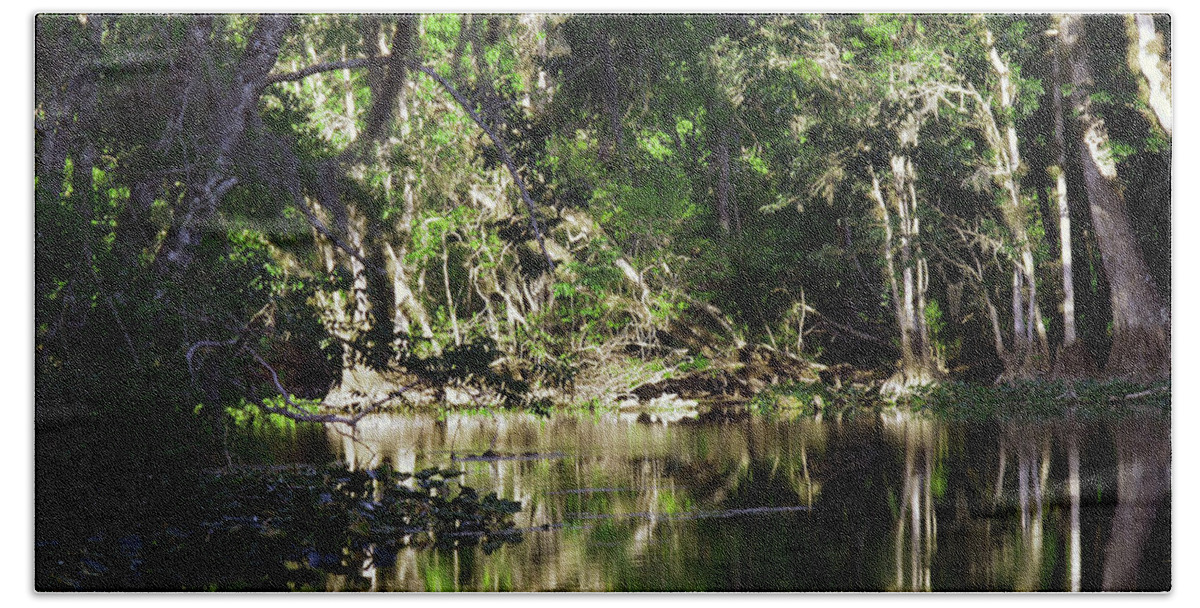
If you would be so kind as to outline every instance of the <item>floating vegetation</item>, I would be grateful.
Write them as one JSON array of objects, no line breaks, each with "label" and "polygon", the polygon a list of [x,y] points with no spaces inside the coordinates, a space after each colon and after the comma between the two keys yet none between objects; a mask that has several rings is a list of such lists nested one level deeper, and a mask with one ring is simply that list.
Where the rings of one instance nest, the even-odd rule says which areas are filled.
[{"label": "floating vegetation", "polygon": [[375,565],[393,563],[398,552],[406,548],[481,546],[485,553],[523,538],[513,527],[512,516],[520,510],[521,504],[454,483],[461,471],[432,467],[412,474],[395,472],[388,468],[352,471],[342,467],[299,467],[239,468],[212,472],[198,479],[192,496],[180,496],[178,512],[116,535],[101,533],[70,546],[52,539],[38,542],[38,590],[290,590],[319,588],[327,574],[358,575]]}]

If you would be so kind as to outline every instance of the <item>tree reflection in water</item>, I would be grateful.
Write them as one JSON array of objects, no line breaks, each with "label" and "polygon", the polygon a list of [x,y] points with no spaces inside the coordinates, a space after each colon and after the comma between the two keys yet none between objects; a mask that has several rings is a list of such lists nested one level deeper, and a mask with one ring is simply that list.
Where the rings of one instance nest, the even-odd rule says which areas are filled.
[{"label": "tree reflection in water", "polygon": [[[1164,438],[1169,437],[1169,431],[1163,421],[1136,419],[1121,421],[1116,432],[1117,458],[1117,490],[1118,502],[1109,541],[1105,551],[1105,564],[1103,572],[1103,588],[1108,591],[1140,589],[1139,576],[1144,554],[1143,548],[1158,513],[1159,506],[1170,490],[1170,445]],[[1156,566],[1170,570],[1166,559]]]},{"label": "tree reflection in water", "polygon": [[[895,442],[904,445],[904,469],[899,510],[895,526],[895,578],[892,590],[928,591],[932,588],[931,565],[936,548],[937,518],[933,498],[934,461],[942,444],[942,429],[932,421],[908,416],[899,416],[884,419],[885,433]],[[907,566],[908,576],[905,575],[906,566],[903,549],[908,546]]]},{"label": "tree reflection in water", "polygon": [[616,414],[537,415],[498,412],[494,415],[380,415],[362,421],[355,441],[331,434],[336,453],[353,467],[373,467],[385,462],[401,470],[446,465],[464,472],[463,483],[523,503],[515,525],[526,530],[523,542],[488,553],[475,546],[402,551],[389,563],[366,561],[360,576],[328,577],[327,586],[339,589],[426,590],[1094,590],[1103,588],[1163,588],[1169,584],[1169,517],[1162,517],[1169,490],[1169,454],[1167,421],[1114,423],[959,424],[914,417],[861,416],[852,420],[823,422],[807,418],[728,416],[646,421]]},{"label": "tree reflection in water", "polygon": [[1001,508],[1005,499],[1004,487],[1006,454],[1013,453],[1016,457],[1016,504],[1019,517],[1019,537],[1006,541],[1013,544],[997,558],[1013,560],[1001,568],[1012,569],[1014,590],[1029,591],[1043,588],[1042,571],[1044,551],[1044,502],[1051,461],[1051,441],[1048,427],[1030,424],[1005,424],[1000,437],[1000,465],[994,502],[996,508]]}]

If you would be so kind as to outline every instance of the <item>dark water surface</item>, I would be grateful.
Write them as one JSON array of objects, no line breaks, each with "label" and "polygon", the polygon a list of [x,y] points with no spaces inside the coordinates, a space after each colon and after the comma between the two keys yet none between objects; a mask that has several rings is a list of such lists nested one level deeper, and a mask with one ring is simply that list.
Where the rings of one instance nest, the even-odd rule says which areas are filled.
[{"label": "dark water surface", "polygon": [[1091,422],[953,423],[910,417],[862,415],[839,422],[723,411],[699,415],[557,414],[547,417],[524,413],[375,415],[360,422],[356,441],[331,429],[327,434],[331,454],[354,469],[388,464],[405,472],[433,465],[463,470],[463,483],[522,503],[516,522],[525,539],[487,554],[479,547],[406,550],[385,567],[366,563],[356,575],[329,575],[327,589],[425,590],[644,590],[1163,590],[1171,588],[1170,421],[1158,417]]}]

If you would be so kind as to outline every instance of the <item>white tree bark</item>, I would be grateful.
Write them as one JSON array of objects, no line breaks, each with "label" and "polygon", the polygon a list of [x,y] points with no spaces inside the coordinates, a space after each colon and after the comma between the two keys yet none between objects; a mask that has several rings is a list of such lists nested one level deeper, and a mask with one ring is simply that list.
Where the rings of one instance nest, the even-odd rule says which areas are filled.
[{"label": "white tree bark", "polygon": [[1172,136],[1173,124],[1171,73],[1171,62],[1164,60],[1165,42],[1155,29],[1153,15],[1137,14],[1128,18],[1133,21],[1135,65],[1143,77],[1143,93],[1146,102],[1158,124],[1168,136]]}]

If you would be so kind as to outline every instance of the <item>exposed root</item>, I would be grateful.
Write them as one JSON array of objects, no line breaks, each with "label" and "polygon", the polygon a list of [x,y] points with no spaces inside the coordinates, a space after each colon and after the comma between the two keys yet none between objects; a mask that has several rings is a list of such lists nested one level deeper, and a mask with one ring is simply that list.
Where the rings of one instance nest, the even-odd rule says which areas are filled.
[{"label": "exposed root", "polygon": [[879,393],[881,398],[887,401],[893,402],[905,396],[911,395],[915,389],[937,385],[937,376],[932,370],[919,368],[903,369],[897,371],[880,386]]}]

